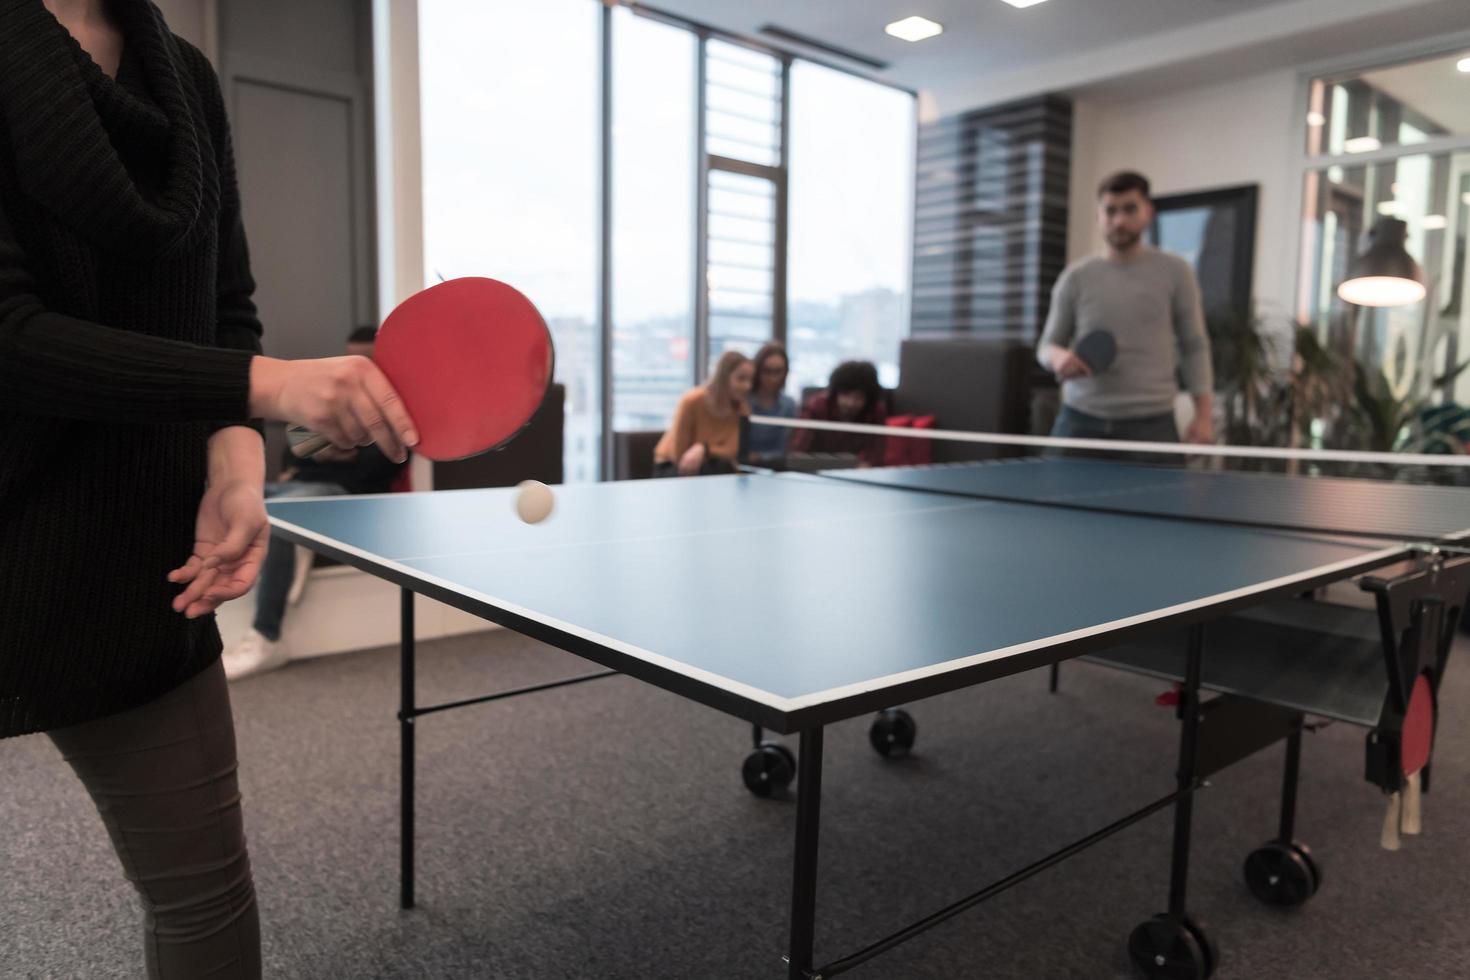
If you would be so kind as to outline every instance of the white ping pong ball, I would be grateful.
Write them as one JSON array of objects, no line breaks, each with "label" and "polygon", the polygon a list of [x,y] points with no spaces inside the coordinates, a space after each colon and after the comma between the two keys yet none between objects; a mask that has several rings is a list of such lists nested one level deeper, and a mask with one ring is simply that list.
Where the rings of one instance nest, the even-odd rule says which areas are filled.
[{"label": "white ping pong ball", "polygon": [[515,503],[516,514],[524,523],[536,524],[546,519],[551,513],[554,507],[554,496],[550,488],[543,483],[533,480],[526,480],[517,485],[518,492]]}]

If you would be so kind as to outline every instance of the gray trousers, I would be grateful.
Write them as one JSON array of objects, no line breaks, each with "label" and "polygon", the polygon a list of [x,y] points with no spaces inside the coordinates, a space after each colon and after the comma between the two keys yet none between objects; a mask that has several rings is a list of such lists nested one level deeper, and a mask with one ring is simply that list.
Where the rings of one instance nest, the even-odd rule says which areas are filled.
[{"label": "gray trousers", "polygon": [[223,668],[217,659],[208,669],[152,702],[117,714],[47,733],[88,790],[108,831],[125,874],[139,893],[145,915],[144,936],[147,976],[152,980],[258,980],[261,974],[259,921],[241,814],[233,720]]}]

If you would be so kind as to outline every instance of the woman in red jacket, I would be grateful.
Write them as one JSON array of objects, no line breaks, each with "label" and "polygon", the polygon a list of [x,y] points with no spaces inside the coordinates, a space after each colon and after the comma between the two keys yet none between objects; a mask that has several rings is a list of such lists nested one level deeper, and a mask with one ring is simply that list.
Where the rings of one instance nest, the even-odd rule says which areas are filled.
[{"label": "woman in red jacket", "polygon": [[[832,370],[827,388],[810,396],[800,411],[799,419],[856,423],[883,426],[887,418],[887,410],[876,368],[867,361],[846,361]],[[793,432],[789,448],[790,452],[838,453],[856,455],[863,466],[877,466],[883,463],[884,440],[881,436],[816,429],[798,428]]]}]

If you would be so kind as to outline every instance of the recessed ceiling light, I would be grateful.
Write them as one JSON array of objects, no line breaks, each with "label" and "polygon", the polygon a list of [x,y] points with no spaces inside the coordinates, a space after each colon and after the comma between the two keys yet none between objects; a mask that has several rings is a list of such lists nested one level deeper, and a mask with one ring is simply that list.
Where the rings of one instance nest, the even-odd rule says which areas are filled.
[{"label": "recessed ceiling light", "polygon": [[1379,214],[1387,216],[1397,216],[1402,210],[1402,205],[1395,200],[1387,200],[1377,204],[1377,210]]},{"label": "recessed ceiling light", "polygon": [[1044,0],[1005,0],[1003,1],[1017,8],[1026,8],[1046,1]]},{"label": "recessed ceiling light", "polygon": [[1457,62],[1457,69],[1463,73],[1470,73],[1470,57],[1465,57]]},{"label": "recessed ceiling light", "polygon": [[942,25],[921,16],[911,16],[889,24],[885,28],[886,33],[904,40],[915,42],[939,35],[943,30]]},{"label": "recessed ceiling light", "polygon": [[1344,152],[1352,154],[1372,152],[1381,149],[1382,143],[1378,138],[1370,136],[1364,136],[1346,140],[1343,145]]},{"label": "recessed ceiling light", "polygon": [[1447,227],[1447,217],[1444,215],[1426,215],[1422,223],[1423,228],[1427,230],[1441,230]]},{"label": "recessed ceiling light", "polygon": [[1320,127],[1326,124],[1326,118],[1323,113],[1315,111],[1310,111],[1307,115],[1306,120],[1308,125],[1312,127]]}]

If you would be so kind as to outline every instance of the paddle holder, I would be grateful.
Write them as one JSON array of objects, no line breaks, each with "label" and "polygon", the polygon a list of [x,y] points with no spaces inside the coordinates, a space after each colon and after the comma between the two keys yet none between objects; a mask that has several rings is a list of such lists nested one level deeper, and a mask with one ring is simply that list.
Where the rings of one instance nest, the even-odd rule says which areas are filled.
[{"label": "paddle holder", "polygon": [[1399,850],[1402,836],[1418,834],[1421,828],[1421,795],[1430,789],[1430,768],[1437,717],[1438,689],[1470,587],[1470,558],[1445,559],[1441,553],[1431,553],[1420,559],[1392,568],[1390,574],[1365,577],[1360,585],[1376,597],[1389,683],[1379,723],[1366,737],[1366,778],[1389,796],[1380,842],[1386,850]]}]

